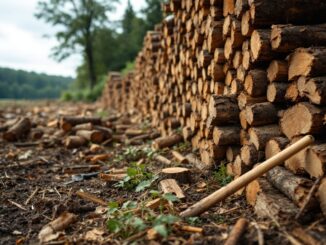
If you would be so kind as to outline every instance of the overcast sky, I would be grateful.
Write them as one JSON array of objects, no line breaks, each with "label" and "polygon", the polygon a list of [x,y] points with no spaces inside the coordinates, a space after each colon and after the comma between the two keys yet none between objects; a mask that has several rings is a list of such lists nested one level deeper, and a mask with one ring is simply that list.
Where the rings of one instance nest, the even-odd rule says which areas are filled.
[{"label": "overcast sky", "polygon": [[[38,0],[0,0],[0,66],[39,72],[43,72],[48,74],[70,76],[75,76],[75,70],[80,62],[80,57],[76,55],[60,63],[58,63],[48,56],[51,54],[51,47],[55,46],[56,42],[55,38],[43,38],[44,34],[53,34],[52,27],[36,19],[34,16],[35,11]],[[121,18],[127,3],[127,0],[120,0],[120,3],[117,8],[115,13],[110,17],[116,20]],[[144,0],[130,0],[136,11],[144,6]]]}]

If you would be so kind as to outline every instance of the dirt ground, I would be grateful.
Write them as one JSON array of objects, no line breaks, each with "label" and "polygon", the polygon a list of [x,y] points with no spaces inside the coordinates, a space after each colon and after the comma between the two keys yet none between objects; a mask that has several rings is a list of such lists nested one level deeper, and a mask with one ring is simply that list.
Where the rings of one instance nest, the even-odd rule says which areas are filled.
[{"label": "dirt ground", "polygon": [[[25,104],[5,102],[0,105],[0,126],[9,120],[22,116],[29,117],[35,127],[43,128],[44,133],[43,138],[35,141],[25,138],[15,142],[6,142],[0,136],[0,244],[40,244],[39,235],[42,228],[65,212],[74,214],[74,222],[69,223],[64,229],[56,230],[53,235],[45,244],[121,244],[125,243],[144,244],[220,244],[225,241],[233,226],[239,218],[244,217],[249,221],[249,225],[246,229],[244,235],[237,244],[296,244],[302,244],[290,234],[294,227],[323,230],[325,226],[325,220],[321,217],[303,226],[293,221],[274,222],[270,219],[261,218],[256,216],[252,207],[247,205],[244,195],[234,195],[199,217],[189,220],[179,220],[173,224],[163,224],[167,230],[166,236],[155,233],[151,236],[152,224],[148,217],[140,215],[148,227],[138,230],[130,230],[127,238],[120,232],[111,232],[108,226],[108,207],[77,195],[78,191],[89,193],[108,204],[114,202],[121,205],[127,201],[137,201],[138,205],[154,198],[153,193],[160,196],[159,180],[153,180],[151,186],[137,193],[134,188],[117,187],[116,183],[105,181],[98,176],[70,183],[73,175],[91,173],[128,167],[135,162],[141,162],[152,176],[159,175],[161,169],[166,167],[153,158],[154,152],[151,148],[151,140],[146,140],[140,145],[131,146],[128,142],[108,142],[100,146],[100,153],[110,154],[110,158],[105,160],[91,163],[87,156],[94,154],[90,149],[90,145],[73,149],[67,149],[60,140],[53,142],[49,139],[59,129],[48,126],[51,121],[58,119],[62,115],[93,115],[105,118],[113,115],[98,109],[96,105],[72,104],[63,104],[55,102],[29,103]],[[220,168],[208,172],[196,170],[191,164],[183,163],[175,163],[171,165],[191,169],[191,182],[179,184],[186,197],[152,211],[152,219],[161,214],[165,215],[172,214],[177,218],[177,214],[229,181]],[[191,152],[189,143],[181,143],[173,148],[183,154]],[[148,122],[132,123],[133,128],[141,128],[146,131],[152,131]],[[169,149],[158,152],[169,159],[173,159]],[[182,227],[187,226],[203,228],[196,231],[185,231]]]}]

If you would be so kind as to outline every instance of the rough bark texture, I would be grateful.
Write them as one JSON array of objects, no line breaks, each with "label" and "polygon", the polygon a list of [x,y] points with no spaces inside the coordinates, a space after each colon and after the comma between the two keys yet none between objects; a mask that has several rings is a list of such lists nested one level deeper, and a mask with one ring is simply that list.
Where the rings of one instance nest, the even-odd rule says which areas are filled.
[{"label": "rough bark texture", "polygon": [[263,103],[258,103],[247,107],[246,110],[247,121],[250,126],[258,126],[270,124],[277,122],[278,119],[277,114],[277,110],[275,106],[271,103],[269,102],[265,102]]},{"label": "rough bark texture", "polygon": [[254,127],[249,129],[250,140],[255,146],[257,150],[264,150],[267,142],[272,138],[280,136],[281,134],[280,130],[278,125],[266,125],[268,126]]}]

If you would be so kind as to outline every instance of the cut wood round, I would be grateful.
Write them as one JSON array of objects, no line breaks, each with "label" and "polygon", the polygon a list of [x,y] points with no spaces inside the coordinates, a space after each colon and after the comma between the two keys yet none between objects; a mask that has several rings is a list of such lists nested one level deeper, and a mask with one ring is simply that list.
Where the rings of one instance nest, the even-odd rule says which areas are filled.
[{"label": "cut wood round", "polygon": [[240,154],[240,148],[241,150],[240,146],[229,146],[227,149],[226,154],[226,158],[228,162],[233,162],[235,160],[236,156]]},{"label": "cut wood round", "polygon": [[102,143],[104,139],[104,136],[102,132],[97,130],[87,131],[89,130],[81,130],[76,132],[76,135],[84,138],[88,141],[92,142],[93,143]]},{"label": "cut wood round", "polygon": [[233,123],[237,123],[239,120],[239,110],[238,106],[234,97],[212,95],[209,102],[209,114],[211,118],[212,122],[212,124],[217,126],[222,125]]},{"label": "cut wood round", "polygon": [[29,118],[28,118],[25,117],[20,119],[7,130],[8,131],[3,134],[3,139],[10,142],[16,141],[21,138],[27,135],[30,130],[32,126],[32,124]]},{"label": "cut wood round", "polygon": [[165,168],[161,170],[161,175],[163,179],[175,179],[180,183],[191,183],[191,173],[189,169],[180,167],[172,167],[170,168]]},{"label": "cut wood round", "polygon": [[287,61],[279,60],[273,60],[270,64],[267,70],[267,77],[270,82],[287,82],[288,78],[288,63]]},{"label": "cut wood round", "polygon": [[[304,149],[291,157],[285,161],[284,166],[289,170],[295,174],[301,174],[301,175],[306,173],[304,167],[306,160],[306,156],[308,148],[308,147]],[[303,137],[295,137],[291,140],[290,145],[291,145],[295,143]]]},{"label": "cut wood round", "polygon": [[273,57],[274,56],[270,45],[270,37],[271,31],[268,29],[263,29],[259,30],[256,30],[252,33],[250,41],[250,45],[252,56],[252,61],[270,61]]},{"label": "cut wood round", "polygon": [[247,172],[250,169],[248,165],[244,164],[244,163],[241,158],[240,155],[237,155],[234,161],[232,168],[233,172],[235,175],[236,176],[240,176]]},{"label": "cut wood round", "polygon": [[213,135],[213,139],[215,144],[220,146],[225,145],[235,145],[240,144],[240,140],[239,136],[240,132],[240,128],[235,126],[231,127],[230,126],[228,127],[215,127],[214,130]]},{"label": "cut wood round", "polygon": [[240,17],[244,14],[245,11],[249,10],[249,5],[248,0],[236,0],[235,3],[235,12],[234,10],[235,15],[239,18]]},{"label": "cut wood round", "polygon": [[276,108],[272,103],[268,102],[263,102],[265,103],[259,103],[246,107],[246,117],[247,121],[250,126],[260,126],[274,123],[278,121],[277,113],[277,109]]},{"label": "cut wood round", "polygon": [[283,137],[275,137],[277,138],[270,139],[266,144],[265,151],[265,155],[266,159],[268,159],[280,152],[284,149],[285,149],[288,144],[289,144],[289,140],[287,138]]},{"label": "cut wood round", "polygon": [[319,25],[302,26],[286,25],[273,25],[271,35],[271,45],[273,49],[278,52],[282,52],[289,53],[297,48],[302,47],[321,46],[325,45],[326,41],[326,24]]},{"label": "cut wood round", "polygon": [[267,100],[272,103],[281,103],[285,101],[285,97],[289,84],[285,83],[281,83],[273,82],[274,83],[269,84],[267,88]]},{"label": "cut wood round", "polygon": [[290,56],[289,63],[289,67],[288,80],[292,80],[301,76],[308,76],[312,77],[326,74],[325,73],[326,67],[326,47],[315,47],[311,48],[299,48]]},{"label": "cut wood round", "polygon": [[241,110],[245,109],[246,106],[248,106],[252,105],[256,103],[266,102],[266,97],[262,96],[263,97],[253,97],[249,95],[245,92],[241,92],[238,97],[238,105]]},{"label": "cut wood round", "polygon": [[326,144],[317,144],[308,148],[306,152],[306,156],[303,167],[308,174],[312,177],[317,178],[324,176],[326,172]]},{"label": "cut wood round", "polygon": [[245,79],[245,83],[244,84],[245,90],[250,96],[254,97],[258,97],[266,95],[267,86],[268,84],[267,75],[266,71],[257,69],[249,71],[249,72]]},{"label": "cut wood round", "polygon": [[300,95],[299,92],[297,85],[297,82],[295,81],[293,82],[289,85],[288,85],[285,95],[285,100],[287,100],[294,103],[300,102],[302,100]]},{"label": "cut wood round", "polygon": [[183,137],[182,136],[178,134],[174,134],[174,135],[163,137],[157,139],[153,141],[152,146],[155,150],[157,150],[165,148],[170,147],[183,141]]},{"label": "cut wood round", "polygon": [[65,143],[66,148],[70,149],[74,148],[78,148],[87,144],[87,140],[85,138],[78,136],[68,136],[65,140],[65,141],[64,145]]},{"label": "cut wood round", "polygon": [[246,37],[250,37],[253,31],[253,28],[250,22],[251,20],[250,13],[249,9],[248,11],[245,11],[241,18],[241,31],[242,35]]},{"label": "cut wood round", "polygon": [[249,144],[242,146],[240,153],[241,153],[241,158],[245,165],[246,164],[248,166],[252,166],[257,163],[264,159],[264,155],[263,152],[257,150],[254,144],[250,143],[252,144]]},{"label": "cut wood round", "polygon": [[67,117],[62,117],[60,120],[60,128],[67,132],[68,131],[69,131],[75,126],[80,124],[91,123],[94,125],[100,125],[102,122],[100,117],[71,117],[65,116]]},{"label": "cut wood round", "polygon": [[180,153],[176,151],[172,151],[172,155],[173,155],[177,162],[184,164],[188,163],[188,159]]},{"label": "cut wood round", "polygon": [[296,136],[308,134],[319,134],[324,133],[326,129],[323,123],[324,114],[326,109],[319,108],[306,102],[302,102],[292,107],[285,111],[280,121],[281,131],[290,139]]},{"label": "cut wood round", "polygon": [[281,135],[281,133],[280,129],[278,125],[265,125],[267,126],[256,127],[250,128],[249,131],[250,140],[255,146],[257,150],[265,150],[266,142],[272,138],[277,137]]},{"label": "cut wood round", "polygon": [[308,82],[306,82],[304,86],[303,93],[305,96],[309,98],[310,102],[318,105],[322,105],[326,104],[326,76],[322,77],[311,78]]}]

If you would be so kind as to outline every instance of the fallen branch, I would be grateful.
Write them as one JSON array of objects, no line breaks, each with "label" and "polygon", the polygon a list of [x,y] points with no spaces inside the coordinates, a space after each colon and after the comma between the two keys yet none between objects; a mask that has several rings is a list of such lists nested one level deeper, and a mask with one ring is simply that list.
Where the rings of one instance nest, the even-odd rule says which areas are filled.
[{"label": "fallen branch", "polygon": [[247,228],[249,221],[244,218],[240,218],[236,223],[228,237],[224,245],[234,245],[238,244],[239,240],[246,229]]}]

